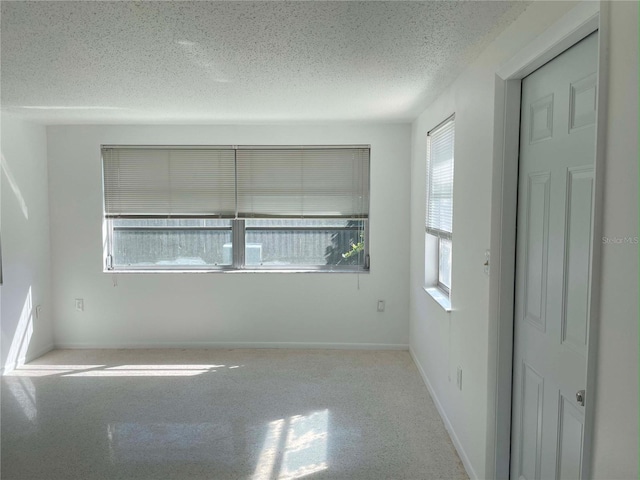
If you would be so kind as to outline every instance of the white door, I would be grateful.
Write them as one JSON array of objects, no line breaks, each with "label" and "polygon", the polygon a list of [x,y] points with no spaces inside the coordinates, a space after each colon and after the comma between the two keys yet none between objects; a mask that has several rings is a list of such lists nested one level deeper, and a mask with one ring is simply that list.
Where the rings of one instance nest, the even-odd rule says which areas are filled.
[{"label": "white door", "polygon": [[598,34],[594,33],[524,79],[522,85],[517,235],[516,286],[514,332],[511,479],[581,479],[584,429],[584,407],[577,398],[577,392],[585,389],[587,359],[592,205],[595,153],[596,79]]}]

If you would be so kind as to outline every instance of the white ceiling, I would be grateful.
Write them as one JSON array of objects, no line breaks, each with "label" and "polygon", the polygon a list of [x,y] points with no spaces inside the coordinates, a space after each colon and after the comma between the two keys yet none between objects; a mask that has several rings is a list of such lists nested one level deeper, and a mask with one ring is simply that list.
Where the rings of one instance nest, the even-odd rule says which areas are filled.
[{"label": "white ceiling", "polygon": [[524,10],[529,2],[481,1],[366,2],[196,1],[99,2],[95,1],[3,1],[1,25],[1,109],[41,123],[244,123],[342,121],[384,121],[401,122],[413,120],[489,42]]}]

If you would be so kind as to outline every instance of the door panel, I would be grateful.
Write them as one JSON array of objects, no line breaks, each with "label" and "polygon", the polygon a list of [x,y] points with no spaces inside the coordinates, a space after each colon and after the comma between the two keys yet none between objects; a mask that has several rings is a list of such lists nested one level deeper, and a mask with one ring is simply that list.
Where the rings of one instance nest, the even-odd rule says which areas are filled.
[{"label": "door panel", "polygon": [[591,236],[592,229],[593,171],[595,155],[595,117],[597,50],[597,33],[594,33],[524,79],[522,86],[516,264],[516,286],[514,334],[511,477],[525,480],[581,478],[583,442],[584,407],[576,401],[576,392],[585,388],[588,322]]},{"label": "door panel", "polygon": [[582,461],[584,421],[584,415],[572,402],[568,400],[562,395],[560,395],[559,416],[559,436],[557,472],[557,478],[580,478],[580,470]]},{"label": "door panel", "polygon": [[549,183],[550,177],[548,171],[529,175],[527,188],[528,192],[528,208],[526,213],[527,219],[527,235],[525,247],[526,273],[524,290],[526,310],[526,319],[541,330],[545,330],[545,313],[546,298],[548,238],[549,198]]},{"label": "door panel", "polygon": [[593,190],[593,167],[569,169],[567,187],[567,219],[565,236],[566,242],[566,247],[564,271],[565,284],[563,316],[562,323],[562,342],[578,350],[582,355],[586,356],[587,340],[587,324],[589,301],[589,258],[591,247],[591,210]]},{"label": "door panel", "polygon": [[520,439],[522,447],[520,451],[520,462],[519,479],[532,480],[539,477],[542,443],[542,413],[544,384],[543,378],[528,365],[523,362],[522,391],[522,411],[520,419],[521,426],[520,431]]}]

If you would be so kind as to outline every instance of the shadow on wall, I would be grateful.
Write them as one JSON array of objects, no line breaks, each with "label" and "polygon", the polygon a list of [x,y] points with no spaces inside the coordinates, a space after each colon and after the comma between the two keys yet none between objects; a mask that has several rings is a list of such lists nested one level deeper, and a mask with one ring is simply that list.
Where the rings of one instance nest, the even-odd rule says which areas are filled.
[{"label": "shadow on wall", "polygon": [[28,208],[25,201],[20,189],[16,182],[10,169],[7,161],[4,156],[4,154],[0,153],[0,167],[6,178],[20,206],[22,212],[26,220],[28,220]]}]

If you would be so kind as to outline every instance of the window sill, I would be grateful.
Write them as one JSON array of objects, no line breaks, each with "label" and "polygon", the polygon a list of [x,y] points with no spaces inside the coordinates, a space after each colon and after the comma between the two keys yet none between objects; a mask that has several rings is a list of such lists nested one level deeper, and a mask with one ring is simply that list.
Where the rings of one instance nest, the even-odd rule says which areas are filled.
[{"label": "window sill", "polygon": [[450,299],[443,291],[436,287],[423,287],[426,293],[441,307],[448,313],[452,310]]},{"label": "window sill", "polygon": [[209,273],[220,274],[224,274],[267,273],[276,273],[280,274],[285,273],[319,273],[323,274],[327,273],[340,274],[369,274],[371,270],[342,270],[320,269],[233,269],[166,269],[115,269],[113,270],[103,270],[103,273],[112,274],[165,274],[169,273],[180,274],[205,274]]}]

